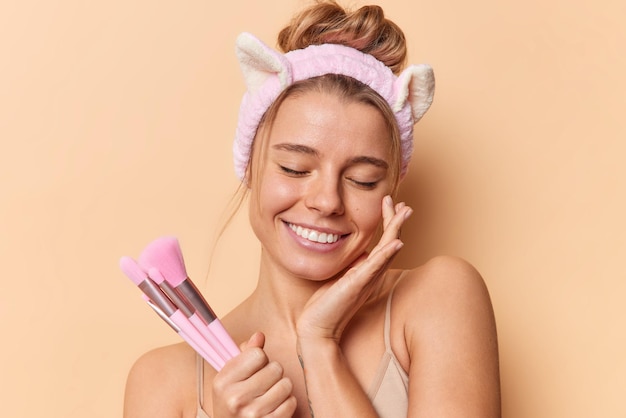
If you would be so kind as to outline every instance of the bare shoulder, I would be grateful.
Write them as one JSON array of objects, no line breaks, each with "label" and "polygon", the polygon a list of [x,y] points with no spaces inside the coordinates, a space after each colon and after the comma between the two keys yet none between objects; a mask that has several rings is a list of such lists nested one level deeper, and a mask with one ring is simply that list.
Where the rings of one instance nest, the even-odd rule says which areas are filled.
[{"label": "bare shoulder", "polygon": [[395,310],[400,312],[396,317],[401,320],[409,351],[411,343],[419,343],[425,338],[440,337],[449,332],[448,337],[462,339],[465,333],[480,334],[492,340],[485,343],[495,344],[496,335],[494,314],[488,289],[480,273],[468,262],[460,258],[448,256],[440,256],[432,259],[420,267],[406,272],[403,279],[398,283],[394,296]]},{"label": "bare shoulder", "polygon": [[495,318],[488,290],[479,272],[468,262],[459,258],[443,256],[434,258],[419,268],[407,271],[398,283],[393,297],[392,326],[395,331],[394,347],[400,354],[399,359],[408,372],[412,385],[410,401],[413,405],[419,405],[417,417],[459,416],[470,417],[500,417],[499,364]]},{"label": "bare shoulder", "polygon": [[192,349],[183,343],[157,348],[149,351],[139,357],[130,369],[126,384],[124,404],[124,418],[184,416],[183,411],[194,405],[195,400],[191,397],[195,394],[194,386],[195,382],[195,355]]},{"label": "bare shoulder", "polygon": [[405,309],[434,313],[439,311],[448,315],[455,311],[467,309],[473,310],[478,309],[487,309],[491,315],[491,302],[487,287],[480,273],[468,262],[460,258],[448,256],[437,256],[420,267],[407,271],[397,285],[398,289],[393,301]]}]

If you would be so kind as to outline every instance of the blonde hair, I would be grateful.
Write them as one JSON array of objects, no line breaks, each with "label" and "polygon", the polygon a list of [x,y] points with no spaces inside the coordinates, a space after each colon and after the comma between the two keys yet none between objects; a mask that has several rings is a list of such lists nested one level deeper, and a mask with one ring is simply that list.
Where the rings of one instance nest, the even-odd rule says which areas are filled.
[{"label": "blonde hair", "polygon": [[373,56],[388,67],[397,75],[402,71],[406,61],[407,51],[404,33],[396,24],[385,17],[382,7],[375,5],[365,5],[354,11],[346,10],[333,0],[319,1],[295,15],[289,25],[282,29],[278,36],[278,47],[284,52],[304,48],[308,46],[329,43],[339,44],[351,47]]}]

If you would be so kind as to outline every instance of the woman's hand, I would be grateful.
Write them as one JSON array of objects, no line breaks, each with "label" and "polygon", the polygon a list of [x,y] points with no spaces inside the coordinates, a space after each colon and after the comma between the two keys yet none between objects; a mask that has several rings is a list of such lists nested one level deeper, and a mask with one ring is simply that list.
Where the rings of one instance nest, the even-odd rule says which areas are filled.
[{"label": "woman's hand", "polygon": [[266,337],[261,333],[255,333],[247,342],[242,345],[242,353],[227,362],[223,368],[215,377],[213,383],[213,418],[244,417],[270,417],[276,418],[291,417],[296,410],[296,400],[292,393],[293,386],[291,381],[283,375],[282,366],[276,362],[270,361],[263,349]]},{"label": "woman's hand", "polygon": [[297,331],[299,341],[310,339],[331,339],[338,343],[347,324],[358,310],[368,299],[380,283],[389,264],[403,244],[399,239],[401,226],[412,213],[412,209],[401,202],[395,205],[390,196],[385,196],[382,203],[383,233],[378,243],[369,254],[365,254],[355,261],[353,265],[341,278],[328,282],[311,297],[297,323]]}]

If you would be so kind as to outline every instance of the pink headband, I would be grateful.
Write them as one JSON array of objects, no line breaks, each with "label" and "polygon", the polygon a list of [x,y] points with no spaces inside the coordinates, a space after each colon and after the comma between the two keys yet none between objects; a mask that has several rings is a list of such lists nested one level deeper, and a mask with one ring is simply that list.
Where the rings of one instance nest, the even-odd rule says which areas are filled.
[{"label": "pink headband", "polygon": [[314,45],[282,54],[272,49],[249,33],[243,33],[238,36],[236,43],[236,52],[247,87],[240,107],[238,124],[233,149],[236,175],[243,181],[249,160],[252,144],[262,117],[283,90],[295,82],[327,74],[339,74],[351,77],[369,86],[387,101],[395,116],[399,129],[401,140],[401,177],[406,173],[413,148],[413,126],[426,113],[432,102],[434,91],[434,78],[432,68],[426,64],[410,65],[397,78],[389,68],[372,56],[346,46],[335,44]]}]

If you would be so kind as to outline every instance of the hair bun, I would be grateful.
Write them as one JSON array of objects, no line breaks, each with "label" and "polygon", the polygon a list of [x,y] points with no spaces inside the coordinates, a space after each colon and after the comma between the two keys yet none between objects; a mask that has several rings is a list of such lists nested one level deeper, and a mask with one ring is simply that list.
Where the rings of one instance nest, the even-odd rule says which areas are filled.
[{"label": "hair bun", "polygon": [[401,71],[405,63],[407,50],[405,37],[401,29],[393,22],[385,18],[382,8],[375,5],[364,6],[354,11],[347,11],[333,0],[318,1],[317,3],[295,15],[290,24],[281,30],[278,36],[278,45],[282,52],[305,48],[311,45],[330,43],[340,44],[352,47],[373,56],[386,65],[396,74]]}]

